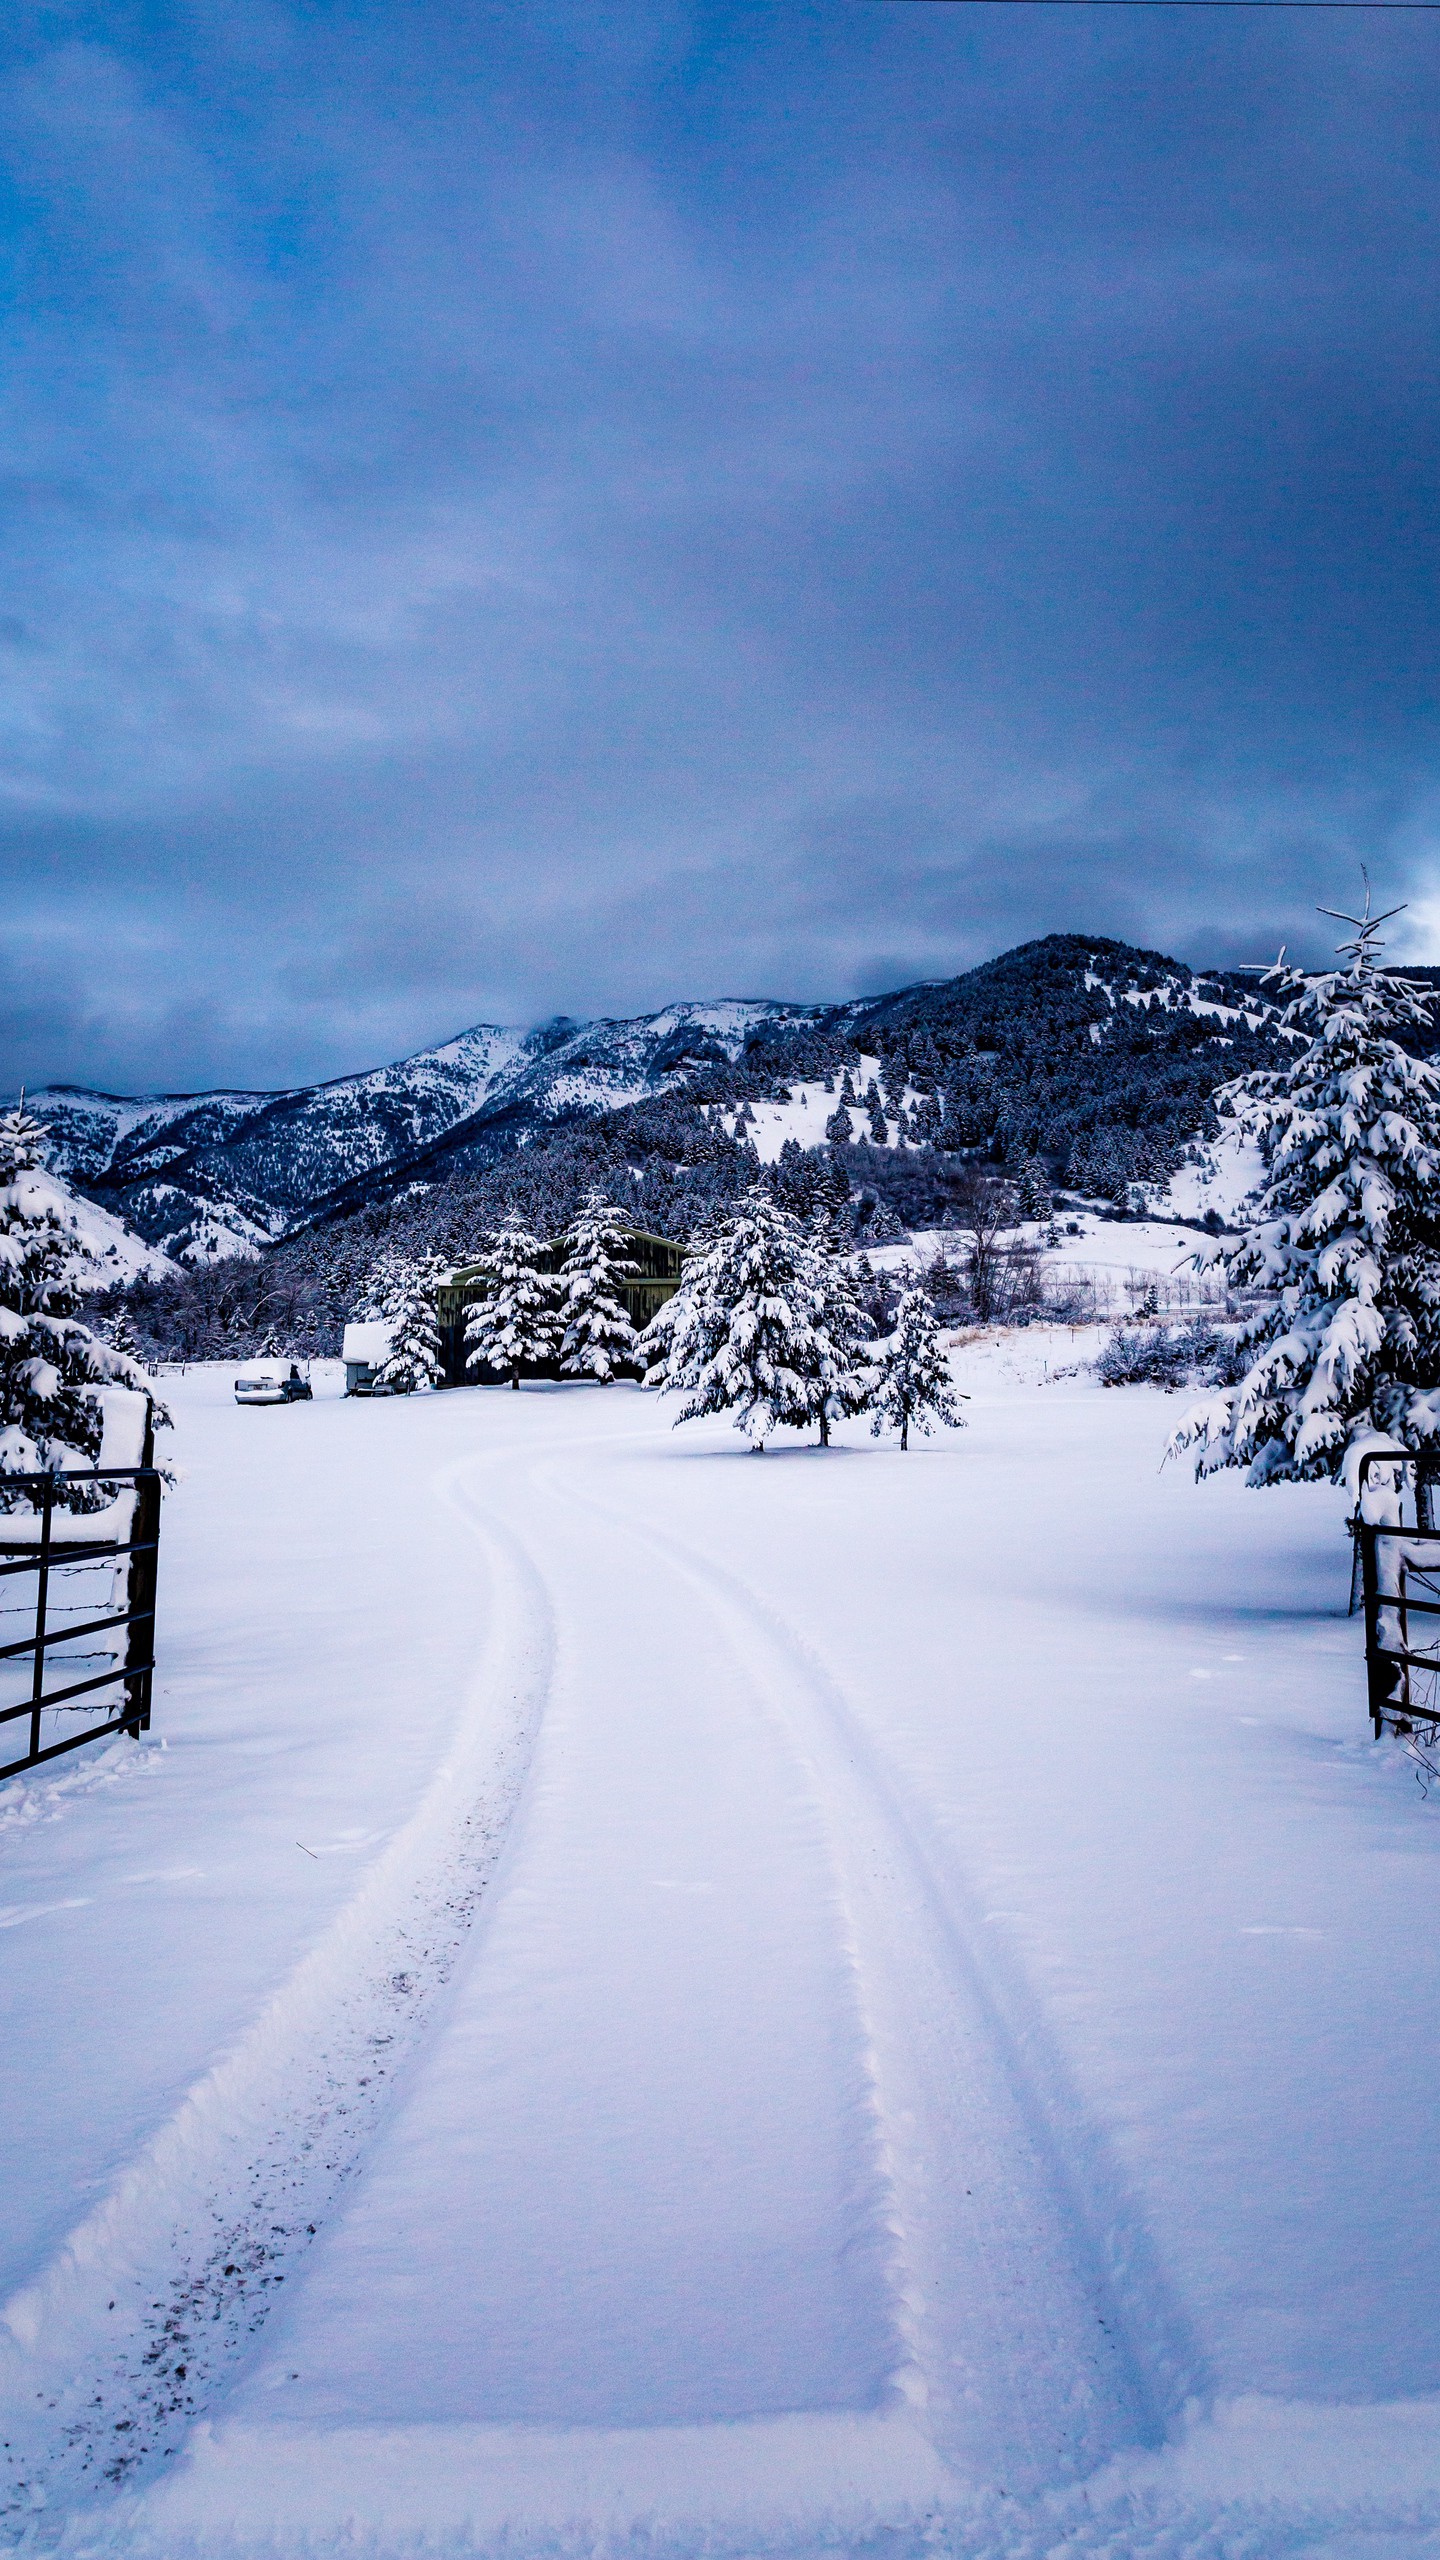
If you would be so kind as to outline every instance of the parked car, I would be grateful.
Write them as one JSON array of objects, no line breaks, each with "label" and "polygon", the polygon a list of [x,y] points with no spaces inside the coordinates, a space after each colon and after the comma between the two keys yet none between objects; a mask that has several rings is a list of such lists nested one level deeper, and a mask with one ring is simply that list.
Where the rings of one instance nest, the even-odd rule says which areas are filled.
[{"label": "parked car", "polygon": [[301,1375],[297,1363],[261,1358],[245,1363],[234,1381],[235,1401],[242,1405],[280,1404],[313,1399],[310,1382]]}]

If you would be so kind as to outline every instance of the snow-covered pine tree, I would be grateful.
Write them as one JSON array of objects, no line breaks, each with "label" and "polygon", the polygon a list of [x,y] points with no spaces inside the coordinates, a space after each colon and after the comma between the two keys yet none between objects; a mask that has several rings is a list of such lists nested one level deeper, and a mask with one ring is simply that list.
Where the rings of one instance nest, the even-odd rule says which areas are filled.
[{"label": "snow-covered pine tree", "polygon": [[1046,1222],[1051,1216],[1051,1197],[1041,1164],[1035,1156],[1029,1154],[1023,1161],[1019,1175],[1019,1205],[1021,1217],[1027,1221]]},{"label": "snow-covered pine tree", "polygon": [[787,1136],[782,1146],[778,1160],[769,1170],[771,1190],[776,1198],[802,1220],[809,1219],[816,1202],[816,1161],[812,1152],[801,1147],[796,1139]]},{"label": "snow-covered pine tree", "polygon": [[639,1276],[639,1268],[629,1250],[627,1225],[622,1212],[599,1190],[592,1190],[567,1232],[560,1276],[561,1366],[565,1375],[594,1378],[607,1384],[622,1376],[634,1376],[641,1365],[637,1333],[620,1293],[621,1284]]},{"label": "snow-covered pine tree", "polygon": [[391,1350],[376,1372],[376,1385],[392,1394],[407,1394],[436,1386],[442,1370],[437,1291],[446,1266],[435,1256],[409,1258],[397,1254],[389,1258],[385,1297],[376,1312],[391,1328]]},{"label": "snow-covered pine tree", "polygon": [[1423,1505],[1433,1498],[1424,1480],[1440,1462],[1440,1070],[1410,1055],[1397,1035],[1430,1026],[1434,999],[1429,989],[1382,969],[1379,931],[1388,916],[1371,917],[1368,881],[1362,918],[1342,917],[1355,936],[1337,948],[1345,967],[1310,979],[1280,958],[1265,980],[1290,997],[1282,1019],[1309,1039],[1280,1069],[1242,1078],[1215,1098],[1222,1113],[1259,1139],[1268,1157],[1268,1172],[1242,1237],[1207,1250],[1205,1261],[1225,1267],[1232,1286],[1263,1292],[1263,1305],[1240,1339],[1252,1357],[1242,1381],[1191,1409],[1171,1439],[1170,1451],[1194,1450],[1197,1474],[1243,1464],[1252,1483],[1340,1478],[1349,1446],[1377,1433],[1420,1456]]},{"label": "snow-covered pine tree", "polygon": [[[85,1467],[98,1457],[103,1433],[102,1388],[120,1384],[148,1397],[156,1424],[169,1419],[151,1396],[145,1373],[123,1351],[97,1338],[75,1314],[87,1281],[97,1276],[94,1260],[83,1239],[81,1212],[62,1182],[42,1169],[43,1126],[27,1113],[22,1102],[0,1119],[0,1510],[16,1508],[29,1498],[5,1487],[5,1477]],[[71,1507],[90,1507],[107,1497],[74,1489],[57,1497]]]},{"label": "snow-covered pine tree", "polygon": [[868,1239],[874,1246],[903,1242],[906,1231],[898,1216],[887,1201],[877,1196],[865,1222]]},{"label": "snow-covered pine tree", "polygon": [[490,1370],[518,1389],[522,1370],[543,1365],[554,1359],[558,1348],[558,1290],[555,1278],[541,1268],[543,1246],[517,1215],[513,1215],[484,1241],[477,1257],[486,1291],[468,1310],[465,1329],[467,1371]]},{"label": "snow-covered pine tree", "polygon": [[380,1250],[371,1264],[355,1302],[355,1314],[362,1320],[380,1321],[388,1315],[390,1304],[400,1286],[404,1267],[403,1258],[390,1243]]},{"label": "snow-covered pine tree", "polygon": [[811,1222],[810,1237],[814,1252],[817,1369],[815,1407],[821,1445],[828,1446],[831,1422],[869,1410],[874,1382],[866,1354],[874,1329],[861,1301],[857,1280],[848,1263],[838,1225],[828,1210],[820,1210]]},{"label": "snow-covered pine tree", "polygon": [[854,1132],[853,1117],[843,1098],[827,1119],[825,1125],[825,1138],[832,1147],[848,1144],[853,1138]]},{"label": "snow-covered pine tree", "polygon": [[128,1309],[122,1304],[107,1324],[106,1337],[112,1350],[127,1359],[138,1360],[140,1356],[140,1346]]},{"label": "snow-covered pine tree", "polygon": [[850,1196],[850,1184],[843,1168],[834,1153],[820,1153],[815,1175],[813,1204],[816,1214],[828,1214],[835,1237],[841,1236],[841,1223],[848,1215]]},{"label": "snow-covered pine tree", "polygon": [[830,1284],[824,1257],[798,1220],[758,1186],[716,1224],[688,1261],[679,1290],[653,1320],[644,1340],[652,1360],[645,1383],[680,1390],[686,1397],[676,1423],[730,1411],[758,1454],[779,1426],[801,1427],[823,1417],[836,1385],[826,1366],[836,1355],[827,1331],[826,1306]]},{"label": "snow-covered pine tree", "polygon": [[901,1452],[907,1451],[911,1426],[928,1433],[936,1421],[963,1428],[960,1404],[968,1400],[954,1387],[941,1343],[930,1293],[916,1284],[904,1290],[897,1307],[894,1333],[879,1346],[872,1401],[874,1408],[872,1429],[877,1435],[887,1427],[899,1427]]}]

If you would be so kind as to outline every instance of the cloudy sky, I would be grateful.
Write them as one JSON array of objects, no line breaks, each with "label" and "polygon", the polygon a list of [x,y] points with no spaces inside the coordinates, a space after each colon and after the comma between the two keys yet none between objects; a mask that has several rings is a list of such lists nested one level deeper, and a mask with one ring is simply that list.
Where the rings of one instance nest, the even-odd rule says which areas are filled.
[{"label": "cloudy sky", "polygon": [[1319,898],[1345,901],[1367,859],[1416,956],[1440,957],[1440,731],[1436,708],[1440,15],[889,4],[889,0],[49,0],[17,0],[0,41],[4,265],[0,1075],[138,1087],[290,1082],[370,1064],[480,1020],[632,1012],[683,994],[845,995],[945,973],[1043,931],[1090,927],[1208,960],[1323,947],[1305,921]]}]

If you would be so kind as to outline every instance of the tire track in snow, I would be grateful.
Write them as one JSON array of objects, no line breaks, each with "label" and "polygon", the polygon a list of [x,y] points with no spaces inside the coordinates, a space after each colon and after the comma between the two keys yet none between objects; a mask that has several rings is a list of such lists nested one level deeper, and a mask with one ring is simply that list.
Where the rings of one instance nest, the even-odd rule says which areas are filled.
[{"label": "tire track in snow", "polygon": [[[1015,1990],[995,1983],[976,1920],[828,1667],[773,1606],[675,1534],[632,1519],[631,1534],[687,1579],[810,1772],[818,1810],[832,1844],[881,2130],[882,2163],[896,2202],[898,2323],[915,2357],[917,2393],[938,2453],[957,2476],[1027,2494],[1082,2478],[1125,2448],[1158,2444],[1201,2391],[1199,2360],[1101,2138],[1068,2090],[1037,2018],[1014,2024]],[[569,1477],[549,1476],[550,1496],[603,1512]]]},{"label": "tire track in snow", "polygon": [[29,2539],[52,2540],[54,2511],[142,2480],[164,2464],[222,2388],[350,2178],[455,1966],[497,1865],[517,1808],[550,1681],[554,1633],[544,1586],[520,1544],[489,1514],[462,1497],[476,1462],[469,1456],[444,1468],[434,1486],[489,1550],[492,1605],[483,1658],[452,1742],[421,1800],[352,1897],[226,2059],[206,2073],[42,2274],[0,2309],[0,2515]]}]

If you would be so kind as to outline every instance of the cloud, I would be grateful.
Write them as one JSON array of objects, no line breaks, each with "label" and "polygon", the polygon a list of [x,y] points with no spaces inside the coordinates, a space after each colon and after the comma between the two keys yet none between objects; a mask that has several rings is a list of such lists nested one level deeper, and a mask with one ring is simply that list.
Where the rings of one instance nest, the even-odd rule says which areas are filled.
[{"label": "cloud", "polygon": [[1425,173],[1439,75],[1407,22],[1132,13],[852,11],[817,19],[675,3],[620,20],[577,8],[200,7],[164,24],[81,5],[10,36],[0,110],[13,188],[3,217],[13,401],[0,506],[0,938],[15,984],[0,1071],[167,1084],[335,1073],[486,1017],[631,1010],[686,992],[848,993],[885,973],[939,975],[1031,933],[1084,924],[1218,960],[1262,951],[1370,862],[1423,942],[1440,907],[1435,851],[1437,299]]}]

